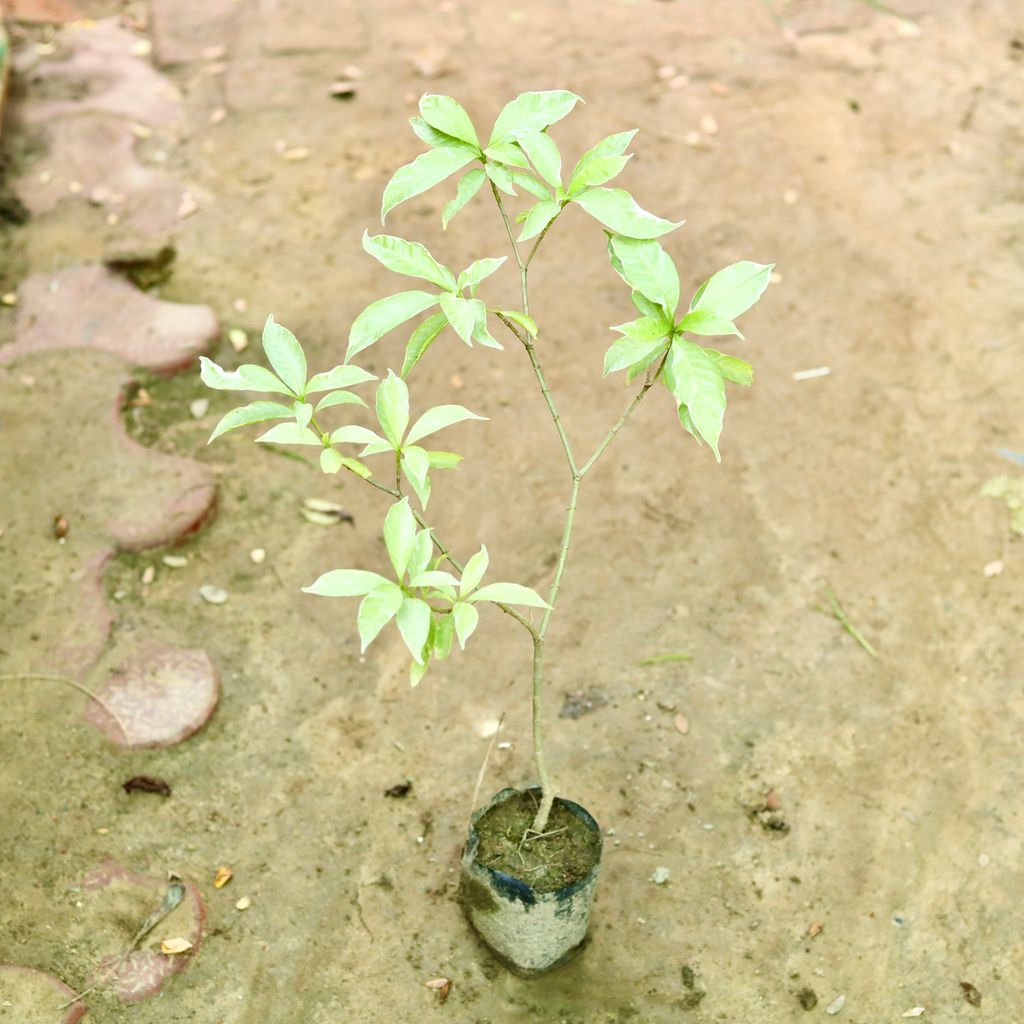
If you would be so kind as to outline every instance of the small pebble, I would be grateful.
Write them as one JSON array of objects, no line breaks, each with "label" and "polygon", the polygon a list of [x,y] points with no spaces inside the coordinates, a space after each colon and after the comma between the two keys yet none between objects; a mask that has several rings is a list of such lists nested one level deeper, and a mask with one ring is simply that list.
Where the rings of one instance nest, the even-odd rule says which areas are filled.
[{"label": "small pebble", "polygon": [[664,885],[669,879],[670,875],[670,871],[667,867],[659,866],[654,871],[650,877],[650,881],[657,885]]},{"label": "small pebble", "polygon": [[242,896],[235,904],[235,908],[240,911],[246,911],[251,905],[251,899],[247,896]]},{"label": "small pebble", "polygon": [[712,136],[718,133],[719,129],[718,123],[714,116],[709,113],[702,116],[700,120],[700,130],[706,135]]},{"label": "small pebble", "polygon": [[263,564],[266,558],[266,550],[262,548],[255,548],[250,551],[249,556],[252,563],[258,565]]},{"label": "small pebble", "polygon": [[247,308],[247,301],[243,298],[239,297],[233,301],[232,306],[235,311],[239,313],[244,313]]},{"label": "small pebble", "polygon": [[0,296],[0,304],[9,307],[15,306],[17,302],[17,294],[14,292],[8,292]]},{"label": "small pebble", "polygon": [[166,555],[161,558],[164,565],[170,568],[182,568],[188,565],[188,558],[182,556]]},{"label": "small pebble", "polygon": [[782,196],[783,202],[788,205],[794,205],[798,202],[799,194],[797,190],[791,188],[786,190],[785,190]]},{"label": "small pebble", "polygon": [[305,161],[311,155],[311,151],[308,147],[300,146],[288,148],[283,152],[283,156],[286,161],[293,162]]},{"label": "small pebble", "polygon": [[209,604],[218,605],[222,605],[228,601],[228,595],[226,591],[211,584],[204,584],[199,589],[200,596]]},{"label": "small pebble", "polygon": [[992,578],[999,575],[1003,572],[1004,566],[1003,562],[1000,560],[994,560],[984,566],[983,573],[986,578]]},{"label": "small pebble", "polygon": [[922,1016],[925,1012],[925,1007],[921,1006],[916,1006],[906,1011],[902,1014],[902,1018],[916,1018]]},{"label": "small pebble", "polygon": [[190,191],[185,191],[182,196],[177,213],[178,219],[184,219],[195,213],[199,209],[198,204]]},{"label": "small pebble", "polygon": [[243,330],[239,328],[230,328],[227,334],[228,340],[235,352],[242,352],[248,347],[249,341],[247,333]]},{"label": "small pebble", "polygon": [[670,89],[677,90],[684,88],[689,85],[690,81],[689,76],[681,74],[669,79],[668,86]]},{"label": "small pebble", "polygon": [[691,129],[684,137],[684,141],[687,145],[695,147],[701,145],[702,139],[700,132]]},{"label": "small pebble", "polygon": [[712,823],[703,823],[701,827],[705,830],[710,831],[715,829],[715,825]]},{"label": "small pebble", "polygon": [[216,125],[224,121],[227,116],[227,110],[223,106],[214,108],[209,115],[209,121],[212,125]]},{"label": "small pebble", "polygon": [[194,418],[199,419],[206,415],[209,408],[209,399],[205,398],[200,398],[191,402],[189,406],[190,413]]},{"label": "small pebble", "polygon": [[152,44],[150,40],[146,39],[141,39],[132,44],[130,51],[132,56],[142,57],[147,56],[152,52]]},{"label": "small pebble", "polygon": [[846,996],[841,993],[826,1009],[826,1013],[830,1015],[837,1015],[844,1007],[846,1000]]},{"label": "small pebble", "polygon": [[145,585],[151,584],[155,578],[155,567],[151,565],[145,568],[141,576],[141,582]]},{"label": "small pebble", "polygon": [[677,68],[672,65],[662,65],[657,70],[657,75],[660,80],[667,81],[677,75]]},{"label": "small pebble", "polygon": [[991,862],[990,857],[986,854],[982,853],[978,858],[978,862],[980,867],[984,868],[988,867]]}]

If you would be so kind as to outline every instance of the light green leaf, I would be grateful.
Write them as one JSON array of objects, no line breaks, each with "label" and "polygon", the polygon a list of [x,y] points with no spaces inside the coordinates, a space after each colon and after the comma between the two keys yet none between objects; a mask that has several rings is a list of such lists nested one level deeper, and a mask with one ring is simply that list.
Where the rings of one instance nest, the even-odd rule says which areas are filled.
[{"label": "light green leaf", "polygon": [[508,140],[517,133],[529,131],[541,131],[565,117],[581,99],[571,92],[560,90],[529,92],[520,95],[505,106],[497,118],[488,145]]},{"label": "light green leaf", "polygon": [[695,439],[699,446],[703,447],[703,440],[689,413],[688,408],[684,405],[678,405],[678,417],[682,425]]},{"label": "light green leaf", "polygon": [[514,183],[533,195],[538,199],[549,200],[553,198],[553,192],[541,182],[525,171],[513,169],[512,173]]},{"label": "light green leaf", "polygon": [[421,599],[405,597],[398,611],[396,621],[403,639],[410,653],[418,664],[424,664],[424,650],[429,634],[432,616],[429,605]]},{"label": "light green leaf", "polygon": [[538,327],[534,320],[526,314],[517,311],[503,310],[495,310],[496,313],[511,320],[515,323],[524,328],[531,337],[536,338],[538,334]]},{"label": "light green leaf", "polygon": [[406,443],[410,444],[441,429],[468,420],[486,420],[487,418],[473,413],[460,405],[451,404],[433,407],[422,415],[413,426],[406,437]]},{"label": "light green leaf", "polygon": [[292,411],[295,417],[296,422],[300,430],[305,429],[309,424],[313,414],[313,406],[305,402],[296,401],[293,405]]},{"label": "light green leaf", "polygon": [[642,209],[628,192],[622,189],[594,188],[575,197],[573,201],[614,233],[631,238],[649,239],[658,237],[680,226],[683,222],[672,222],[656,216]]},{"label": "light green leaf", "polygon": [[661,306],[667,316],[672,319],[679,301],[679,277],[671,258],[656,240],[628,238],[613,234],[609,239],[609,251],[615,256],[612,265],[628,285],[651,301]]},{"label": "light green leaf", "polygon": [[490,162],[485,165],[485,172],[487,176],[499,189],[512,196],[517,196],[514,186],[514,180],[510,169],[499,163]]},{"label": "light green leaf", "polygon": [[411,290],[395,294],[372,303],[363,310],[352,324],[346,356],[347,360],[374,343],[385,334],[438,302],[439,296],[416,290]]},{"label": "light green leaf", "polygon": [[468,599],[473,602],[486,601],[522,605],[547,609],[551,606],[545,601],[532,589],[516,583],[493,583],[480,588],[470,595]]},{"label": "light green leaf", "polygon": [[467,642],[477,627],[479,619],[479,612],[474,606],[462,600],[453,605],[451,612],[459,642],[460,647],[463,651]]},{"label": "light green leaf", "polygon": [[355,459],[347,457],[343,457],[341,461],[343,467],[349,470],[358,476],[363,479],[370,479],[372,476],[371,470],[362,463]]},{"label": "light green leaf", "polygon": [[485,171],[481,168],[473,168],[464,174],[458,184],[455,197],[446,204],[442,213],[442,226],[445,230],[449,222],[476,194],[486,179]]},{"label": "light green leaf", "polygon": [[672,324],[661,317],[644,317],[610,328],[636,341],[645,342],[666,338],[672,331]]},{"label": "light green leaf", "polygon": [[473,303],[479,300],[468,300],[449,294],[445,294],[440,297],[441,307],[448,321],[456,331],[462,340],[471,346],[473,333],[476,323],[477,315],[476,309]]},{"label": "light green leaf", "polygon": [[430,467],[429,458],[425,450],[415,445],[410,445],[401,450],[401,465],[404,473],[418,496],[422,508],[426,509],[430,494],[430,483],[428,475]]},{"label": "light green leaf", "polygon": [[432,639],[432,647],[433,657],[440,661],[447,658],[451,651],[454,633],[454,622],[451,614],[443,614],[436,619]]},{"label": "light green leaf", "polygon": [[415,134],[428,145],[435,149],[449,148],[465,152],[473,158],[478,156],[478,149],[470,144],[438,130],[430,125],[421,117],[416,116],[409,118],[409,122]]},{"label": "light green leaf", "polygon": [[434,149],[420,155],[415,160],[397,170],[384,190],[381,214],[382,224],[388,212],[401,203],[424,192],[463,167],[476,157],[473,148],[460,146]]},{"label": "light green leaf", "polygon": [[627,371],[627,383],[631,383],[636,377],[652,368],[655,363],[663,353],[663,349],[659,348],[655,348],[649,355],[628,366]]},{"label": "light green leaf", "polygon": [[529,163],[525,155],[511,142],[506,142],[487,147],[484,151],[484,155],[490,160],[512,167],[529,168]]},{"label": "light green leaf", "polygon": [[314,414],[318,413],[325,409],[341,405],[350,404],[356,404],[365,407],[366,403],[358,396],[350,392],[342,390],[338,390],[330,393],[320,400],[315,407]]},{"label": "light green leaf", "polygon": [[701,309],[685,314],[678,325],[680,330],[703,336],[737,335],[743,337],[733,322],[721,316],[715,311],[708,309]]},{"label": "light green leaf", "polygon": [[660,318],[665,316],[665,311],[660,305],[649,300],[638,291],[634,290],[631,294],[631,299],[635,307],[644,315]]},{"label": "light green leaf", "polygon": [[419,104],[420,112],[425,122],[440,132],[456,138],[478,149],[479,141],[471,120],[464,108],[454,99],[445,95],[427,94],[421,97]]},{"label": "light green leaf", "polygon": [[756,303],[768,285],[774,264],[763,265],[750,261],[742,261],[723,269],[714,275],[699,289],[690,305],[690,311],[705,310],[715,313],[723,320],[729,321],[734,320]]},{"label": "light green leaf", "polygon": [[399,581],[408,567],[417,531],[415,519],[411,510],[408,497],[391,506],[385,517],[383,529],[385,544]]},{"label": "light green leaf", "polygon": [[665,381],[679,405],[685,407],[696,430],[708,443],[719,462],[718,441],[721,433],[726,403],[724,380],[716,363],[701,346],[682,338],[675,338],[672,344],[666,364]]},{"label": "light green leaf", "polygon": [[444,312],[434,314],[419,325],[407,343],[406,352],[401,373],[402,378],[407,378],[409,374],[436,339],[448,322]]},{"label": "light green leaf", "polygon": [[476,289],[479,283],[495,272],[506,261],[506,257],[488,258],[476,260],[471,264],[459,275],[457,283],[458,290],[462,291],[468,287],[471,291],[471,295],[475,295]]},{"label": "light green leaf", "polygon": [[368,647],[384,627],[398,612],[404,602],[404,594],[399,586],[391,582],[387,582],[365,596],[359,607],[357,618],[357,622],[361,643],[361,653],[365,652]]},{"label": "light green leaf", "polygon": [[474,305],[476,320],[472,335],[472,340],[486,347],[499,350],[503,349],[502,344],[495,339],[489,332],[487,322],[487,308],[481,300],[475,299],[470,300]]},{"label": "light green leaf", "polygon": [[306,384],[305,393],[307,395],[323,391],[333,391],[339,389],[345,389],[366,382],[377,379],[374,375],[356,366],[350,365],[339,365],[328,371],[314,375]]},{"label": "light green leaf", "polygon": [[415,588],[440,587],[457,587],[459,582],[451,573],[439,570],[424,571],[409,580],[409,586]]},{"label": "light green leaf", "polygon": [[219,422],[212,433],[207,443],[211,443],[216,438],[229,431],[248,424],[274,419],[289,419],[292,415],[292,410],[283,404],[269,401],[258,401],[248,405],[231,410]]},{"label": "light green leaf", "polygon": [[415,578],[424,572],[429,564],[433,549],[433,544],[430,530],[421,530],[416,534],[407,568],[410,578]]},{"label": "light green leaf", "polygon": [[464,457],[455,453],[443,451],[427,451],[429,463],[431,468],[442,469],[455,469]]},{"label": "light green leaf", "polygon": [[322,472],[326,474],[336,474],[343,468],[344,462],[343,457],[335,448],[325,448],[321,451],[320,458],[320,467]]},{"label": "light green leaf", "polygon": [[667,339],[663,333],[660,338],[646,339],[638,339],[628,336],[618,339],[606,352],[604,362],[604,376],[616,371],[631,367],[639,362],[649,366],[648,359],[652,360],[669,347]]},{"label": "light green leaf", "polygon": [[608,156],[591,159],[574,173],[567,190],[568,197],[573,198],[587,188],[601,185],[617,176],[621,172],[632,157],[633,156]]},{"label": "light green leaf", "polygon": [[360,453],[360,457],[364,457],[372,455],[379,454],[386,452],[392,452],[395,450],[391,443],[383,439],[379,441],[367,443]]},{"label": "light green leaf", "polygon": [[469,559],[464,568],[459,589],[460,597],[464,598],[478,587],[489,565],[489,555],[485,545],[482,545],[480,550]]},{"label": "light green leaf", "polygon": [[341,427],[332,432],[330,439],[331,444],[348,443],[366,444],[379,443],[385,444],[387,448],[393,447],[377,434],[368,428],[358,425],[350,424]]},{"label": "light green leaf", "polygon": [[[601,178],[599,169],[590,170],[589,164],[621,158],[638,130],[634,129],[607,137],[583,155],[577,163],[570,178],[569,193],[572,194],[579,189],[584,181],[588,185],[600,185],[608,178]],[[588,180],[592,174],[596,180]]]},{"label": "light green leaf", "polygon": [[745,386],[751,386],[753,382],[753,369],[750,364],[736,357],[705,347],[704,352],[714,361],[724,379]]},{"label": "light green leaf", "polygon": [[389,370],[387,376],[378,386],[376,394],[376,409],[377,417],[386,437],[396,449],[400,446],[409,421],[409,392],[404,380]]},{"label": "light green leaf", "polygon": [[524,131],[516,134],[515,140],[518,145],[527,155],[539,175],[553,186],[561,186],[561,155],[556,144],[547,134],[537,131]]},{"label": "light green leaf", "polygon": [[532,206],[528,212],[518,241],[522,242],[539,235],[555,218],[561,211],[562,207],[560,203],[553,200],[541,200]]},{"label": "light green leaf", "polygon": [[408,276],[422,278],[444,289],[451,291],[455,289],[455,277],[448,268],[438,263],[424,246],[417,242],[410,242],[399,237],[386,235],[371,236],[365,231],[361,241],[364,250],[393,272]]},{"label": "light green leaf", "polygon": [[338,569],[322,574],[312,585],[302,588],[303,592],[326,597],[344,597],[363,596],[382,586],[392,585],[386,578],[379,574],[369,571],[350,569]]},{"label": "light green leaf", "polygon": [[305,356],[301,347],[291,331],[275,322],[272,316],[268,316],[262,335],[262,347],[277,376],[298,396],[302,396],[306,380],[307,365]]},{"label": "light green leaf", "polygon": [[234,371],[226,371],[207,357],[200,355],[201,379],[208,387],[219,390],[256,391],[279,393],[295,397],[294,392],[271,372],[263,367],[255,364],[244,364]]},{"label": "light green leaf", "polygon": [[410,687],[414,688],[418,686],[424,677],[428,669],[430,660],[429,651],[424,656],[424,660],[421,664],[414,661],[410,663]]},{"label": "light green leaf", "polygon": [[278,424],[262,435],[256,438],[256,442],[282,444],[322,445],[321,439],[311,429],[301,429],[296,422]]}]

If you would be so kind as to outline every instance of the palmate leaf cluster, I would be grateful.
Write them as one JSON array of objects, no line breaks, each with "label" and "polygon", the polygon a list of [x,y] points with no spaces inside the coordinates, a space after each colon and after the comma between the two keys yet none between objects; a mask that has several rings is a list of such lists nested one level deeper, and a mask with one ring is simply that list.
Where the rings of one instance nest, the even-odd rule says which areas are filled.
[{"label": "palmate leaf cluster", "polygon": [[[268,318],[262,342],[271,370],[249,363],[229,372],[203,357],[202,378],[211,388],[270,393],[273,397],[233,409],[220,422],[209,439],[254,422],[282,420],[257,438],[258,442],[319,446],[322,472],[334,474],[344,469],[376,483],[395,497],[382,530],[394,577],[359,569],[338,569],[324,574],[305,591],[316,595],[360,597],[357,624],[363,650],[393,620],[412,657],[411,681],[418,683],[431,660],[448,657],[455,636],[462,647],[477,626],[477,602],[549,608],[536,592],[512,582],[479,586],[488,562],[485,546],[467,562],[459,579],[452,573],[455,564],[403,492],[407,484],[424,511],[431,495],[431,471],[456,468],[462,456],[419,443],[439,431],[480,417],[459,405],[439,405],[412,419],[407,379],[448,327],[468,347],[503,348],[491,332],[495,317],[511,326],[528,345],[538,339],[538,326],[525,310],[491,308],[477,293],[506,257],[483,257],[456,274],[420,243],[392,235],[363,233],[362,248],[388,270],[415,281],[415,285],[371,302],[352,322],[344,364],[308,378],[305,354],[292,333]],[[627,167],[635,129],[610,135],[583,154],[568,174],[550,130],[582,100],[568,90],[523,93],[502,109],[485,144],[465,109],[449,96],[425,94],[410,125],[429,149],[395,172],[382,195],[381,220],[404,202],[459,174],[441,218],[444,228],[487,184],[505,214],[501,196],[527,200],[514,219],[521,225],[517,241],[536,245],[568,207],[577,207],[598,222],[606,237],[610,265],[626,284],[638,316],[613,328],[620,336],[604,354],[604,371],[663,384],[671,395],[682,425],[699,441],[706,441],[718,460],[728,382],[750,386],[754,374],[748,362],[699,343],[693,337],[742,336],[734,321],[757,301],[769,282],[772,266],[742,260],[709,277],[680,311],[680,277],[659,239],[682,224],[648,212],[624,189],[608,185]],[[377,385],[374,406],[378,430],[352,421],[326,428],[319,420],[347,406],[367,406],[351,389],[378,379],[352,363],[354,357],[413,320],[399,372],[390,368]],[[383,475],[366,462],[383,455]]]}]

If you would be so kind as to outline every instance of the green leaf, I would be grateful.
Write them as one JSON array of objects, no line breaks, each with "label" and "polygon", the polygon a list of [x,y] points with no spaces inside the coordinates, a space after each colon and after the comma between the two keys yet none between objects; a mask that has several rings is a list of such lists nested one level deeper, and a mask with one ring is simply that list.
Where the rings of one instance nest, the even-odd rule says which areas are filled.
[{"label": "green leaf", "polygon": [[425,652],[423,664],[414,661],[410,663],[410,687],[414,688],[418,686],[424,677],[428,669],[430,660],[429,652]]},{"label": "green leaf", "polygon": [[639,292],[634,290],[631,294],[631,300],[639,312],[646,316],[652,316],[657,318],[665,316],[665,312],[659,304],[652,302]]},{"label": "green leaf", "polygon": [[456,138],[478,149],[479,141],[471,120],[464,108],[454,99],[444,95],[426,94],[420,98],[419,106],[420,112],[425,122],[442,133]]},{"label": "green leaf", "polygon": [[474,300],[468,300],[449,294],[445,294],[440,297],[441,307],[448,321],[456,331],[462,340],[471,346],[473,333],[477,318],[476,308],[473,304]]},{"label": "green leaf", "polygon": [[269,401],[259,401],[231,410],[219,422],[210,436],[208,444],[221,435],[229,431],[248,424],[274,419],[288,419],[293,415],[292,410],[283,404]]},{"label": "green leaf", "polygon": [[315,414],[325,409],[341,405],[350,404],[356,404],[365,407],[366,403],[358,396],[350,392],[342,390],[338,390],[327,395],[318,402],[313,413]]},{"label": "green leaf", "polygon": [[372,303],[363,310],[352,324],[346,356],[347,360],[374,343],[385,334],[438,302],[439,296],[416,290],[411,290],[395,294]]},{"label": "green leaf", "polygon": [[479,612],[472,604],[460,601],[453,605],[451,612],[459,642],[460,649],[464,650],[467,642],[477,627],[479,619]]},{"label": "green leaf", "polygon": [[401,373],[402,378],[407,378],[409,374],[436,339],[448,322],[445,314],[441,312],[434,314],[419,325],[407,343],[406,352]]},{"label": "green leaf", "polygon": [[512,173],[514,183],[533,195],[538,199],[549,200],[553,198],[553,192],[530,174],[525,171],[513,169]]},{"label": "green leaf", "polygon": [[320,458],[320,467],[322,472],[326,474],[336,474],[343,468],[344,462],[343,456],[334,448],[325,448],[321,451]]},{"label": "green leaf", "polygon": [[736,357],[719,352],[709,348],[704,348],[704,352],[714,361],[724,379],[745,386],[751,386],[753,382],[753,369],[750,364]]},{"label": "green leaf", "polygon": [[475,295],[476,289],[479,283],[495,272],[506,261],[506,257],[488,258],[476,260],[471,264],[459,275],[457,283],[458,290],[462,291],[468,287],[471,291],[471,295]]},{"label": "green leaf", "polygon": [[409,392],[404,380],[389,370],[387,376],[378,386],[376,394],[376,409],[377,417],[386,437],[397,450],[400,446],[409,422]]},{"label": "green leaf", "polygon": [[680,330],[703,336],[737,335],[743,337],[733,322],[708,309],[701,309],[685,314],[678,325]]},{"label": "green leaf", "polygon": [[256,438],[256,442],[282,444],[298,444],[322,446],[321,440],[313,430],[300,428],[296,422],[278,424],[262,435]]},{"label": "green leaf", "polygon": [[538,334],[538,328],[534,320],[526,314],[517,311],[501,310],[494,311],[501,316],[505,317],[524,328],[531,337],[536,338]]},{"label": "green leaf", "polygon": [[482,345],[493,349],[502,350],[503,346],[489,333],[487,322],[487,308],[481,300],[475,299],[470,300],[473,304],[476,316],[476,320],[472,335],[472,340]]},{"label": "green leaf", "polygon": [[633,156],[608,156],[591,159],[584,165],[575,171],[567,190],[568,197],[573,198],[588,188],[600,185],[614,178],[621,172],[632,157]]},{"label": "green leaf", "polygon": [[422,508],[426,509],[429,500],[430,486],[428,475],[430,467],[429,458],[425,450],[415,445],[411,445],[401,448],[401,463],[403,471],[419,497]]},{"label": "green leaf", "polygon": [[445,230],[449,222],[476,194],[486,179],[485,171],[481,168],[473,168],[463,175],[458,184],[455,197],[446,204],[442,213],[442,226]]},{"label": "green leaf", "polygon": [[365,596],[358,609],[357,622],[361,643],[361,653],[365,652],[368,647],[384,627],[398,612],[404,602],[404,594],[399,586],[387,581],[385,584]]},{"label": "green leaf", "polygon": [[455,277],[448,268],[438,263],[423,244],[408,241],[399,237],[386,235],[371,236],[365,230],[362,240],[363,249],[390,270],[408,276],[422,278],[444,289],[451,291],[456,287]]},{"label": "green leaf", "polygon": [[381,440],[367,443],[360,453],[360,457],[364,457],[387,452],[392,452],[395,450],[391,443],[383,439]]},{"label": "green leaf", "polygon": [[[622,157],[636,133],[636,129],[607,137],[583,155],[577,163],[570,178],[569,192],[571,196],[586,184],[591,186],[601,184],[609,178],[602,178],[601,174],[606,166],[603,162],[622,158],[623,164],[627,158]],[[592,170],[589,166],[591,163],[600,164]],[[610,177],[620,172],[616,170]]]},{"label": "green leaf", "polygon": [[350,424],[341,427],[332,432],[329,439],[331,444],[348,443],[367,444],[382,443],[391,449],[391,445],[370,429],[359,425]]},{"label": "green leaf", "polygon": [[255,364],[244,364],[234,371],[226,371],[207,357],[200,355],[201,377],[204,384],[216,390],[257,391],[279,393],[295,397],[294,392],[271,372],[263,367]]},{"label": "green leaf", "polygon": [[460,405],[450,404],[433,407],[423,414],[416,422],[410,430],[406,438],[406,443],[410,444],[441,429],[468,420],[486,420],[487,418],[473,413]]},{"label": "green leaf", "polygon": [[581,99],[571,92],[559,90],[537,92],[528,92],[520,95],[505,106],[497,118],[489,142],[489,146],[504,141],[521,132],[541,131],[565,117]]},{"label": "green leaf", "polygon": [[272,316],[268,316],[262,335],[262,345],[266,355],[277,376],[298,396],[302,396],[306,380],[307,365],[305,356],[301,347],[291,331],[275,322]]},{"label": "green leaf", "polygon": [[343,457],[341,461],[343,467],[348,469],[362,479],[370,479],[372,476],[371,470],[362,463],[355,459],[347,457]]},{"label": "green leaf", "polygon": [[630,365],[627,369],[627,383],[631,383],[636,377],[650,369],[662,354],[663,349],[654,349],[648,356]]},{"label": "green leaf", "polygon": [[718,446],[723,423],[726,399],[723,377],[716,363],[701,346],[682,338],[675,338],[672,344],[666,364],[665,379],[678,404],[685,407],[696,432],[707,441],[715,454],[717,461],[721,461]]},{"label": "green leaf", "polygon": [[524,153],[511,142],[506,142],[487,147],[483,152],[489,160],[514,167],[523,168],[529,168],[529,163]]},{"label": "green leaf", "polygon": [[463,570],[461,582],[459,588],[460,597],[465,597],[478,587],[489,565],[489,556],[485,545],[482,545],[480,550],[468,560]]},{"label": "green leaf", "polygon": [[560,203],[553,200],[541,200],[532,206],[528,212],[518,241],[522,242],[539,235],[555,218],[560,213],[562,208]]},{"label": "green leaf", "polygon": [[636,320],[610,328],[636,341],[645,342],[666,338],[672,331],[672,324],[661,317],[643,317]]},{"label": "green leaf", "polygon": [[679,299],[679,277],[671,258],[656,240],[628,238],[613,234],[609,239],[609,251],[615,256],[612,265],[628,285],[654,303],[661,306],[668,318],[673,318]]},{"label": "green leaf", "polygon": [[305,402],[296,401],[293,405],[293,412],[297,424],[300,430],[305,429],[309,424],[313,414],[313,406]]},{"label": "green leaf", "polygon": [[407,568],[410,578],[415,578],[424,572],[429,564],[433,548],[432,536],[430,530],[421,530],[416,534]]},{"label": "green leaf", "polygon": [[449,656],[452,647],[454,632],[454,622],[451,614],[442,614],[436,620],[432,640],[432,647],[433,657],[439,660],[444,660]]},{"label": "green leaf", "polygon": [[391,506],[385,517],[383,529],[385,544],[399,581],[408,567],[417,531],[415,519],[411,510],[408,497]]},{"label": "green leaf", "polygon": [[422,154],[409,164],[398,169],[389,182],[384,191],[381,214],[382,224],[388,212],[401,203],[424,192],[463,167],[476,157],[470,146],[433,149]]},{"label": "green leaf", "polygon": [[664,334],[659,338],[647,339],[639,339],[628,336],[618,339],[606,352],[604,362],[604,376],[616,371],[631,367],[639,362],[649,367],[651,361],[668,348],[668,342]]},{"label": "green leaf", "polygon": [[387,579],[380,574],[368,571],[351,569],[338,569],[322,574],[312,585],[302,588],[303,592],[326,597],[345,597],[362,596],[370,593],[381,586],[392,585]]},{"label": "green leaf", "polygon": [[680,226],[683,222],[671,222],[656,216],[642,209],[628,192],[622,189],[594,188],[575,197],[573,201],[580,205],[584,210],[613,232],[631,238],[649,239],[658,237]]},{"label": "green leaf", "polygon": [[396,621],[400,632],[408,650],[418,664],[424,664],[424,649],[429,634],[432,616],[429,605],[421,599],[405,597],[398,611]]},{"label": "green leaf", "polygon": [[734,320],[756,303],[768,285],[774,264],[763,265],[750,261],[742,261],[723,269],[714,275],[699,289],[690,305],[690,311],[707,310],[716,314],[724,321]]},{"label": "green leaf", "polygon": [[494,583],[483,587],[471,594],[468,600],[473,602],[488,601],[511,604],[516,604],[547,609],[551,607],[532,589],[516,583]]},{"label": "green leaf", "polygon": [[451,573],[439,570],[432,570],[423,572],[410,579],[409,586],[415,588],[442,587],[457,587],[459,582]]},{"label": "green leaf", "polygon": [[349,388],[356,385],[377,379],[374,375],[356,366],[350,365],[339,365],[328,371],[314,375],[305,385],[305,394],[307,395],[323,391],[330,391]]},{"label": "green leaf", "polygon": [[455,469],[464,457],[455,453],[443,451],[427,451],[429,462],[431,468],[442,469]]},{"label": "green leaf", "polygon": [[556,144],[547,134],[537,131],[524,131],[516,134],[515,140],[518,145],[527,155],[539,175],[553,186],[561,186],[561,155]]},{"label": "green leaf", "polygon": [[475,158],[479,155],[478,149],[470,144],[438,130],[430,125],[421,117],[409,117],[409,122],[415,134],[428,145],[435,149],[447,148],[463,151]]},{"label": "green leaf", "polygon": [[500,163],[490,162],[485,165],[485,172],[487,176],[499,189],[512,196],[517,196],[514,186],[514,180],[510,169]]}]

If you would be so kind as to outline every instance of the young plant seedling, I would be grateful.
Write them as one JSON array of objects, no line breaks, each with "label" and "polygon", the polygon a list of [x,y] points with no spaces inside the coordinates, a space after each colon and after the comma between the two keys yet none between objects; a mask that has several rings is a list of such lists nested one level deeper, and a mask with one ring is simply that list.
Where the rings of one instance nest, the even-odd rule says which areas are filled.
[{"label": "young plant seedling", "polygon": [[[693,337],[741,335],[734,321],[757,301],[769,282],[772,266],[742,260],[710,276],[681,311],[679,273],[657,239],[681,225],[643,210],[626,190],[605,186],[625,169],[635,130],[610,135],[581,156],[569,174],[563,175],[561,152],[548,131],[580,102],[572,92],[557,90],[522,94],[503,107],[485,145],[464,108],[449,96],[424,95],[410,124],[429,149],[395,173],[384,192],[381,215],[464,170],[441,217],[444,228],[487,184],[520,274],[521,309],[495,309],[477,294],[506,257],[480,258],[456,275],[419,243],[384,234],[363,233],[363,249],[389,270],[424,283],[371,302],[352,322],[344,364],[309,378],[303,349],[292,333],[269,318],[262,343],[271,369],[249,364],[229,372],[202,357],[202,379],[211,388],[272,393],[274,400],[253,402],[226,414],[209,440],[249,423],[281,419],[256,441],[318,447],[323,473],[350,472],[390,498],[382,534],[393,572],[387,576],[357,568],[332,569],[303,589],[311,595],[360,598],[357,626],[363,652],[392,620],[409,652],[411,684],[417,686],[432,663],[448,658],[455,638],[463,649],[478,626],[480,605],[494,604],[525,628],[533,647],[532,714],[534,753],[542,794],[530,834],[543,835],[556,793],[545,763],[542,735],[542,687],[545,644],[572,541],[580,485],[653,386],[667,390],[684,428],[718,455],[728,382],[749,386],[754,375],[748,362],[700,344]],[[433,447],[433,435],[460,422],[483,419],[460,405],[435,406],[411,421],[408,379],[438,338],[451,331],[469,347],[503,348],[490,329],[497,320],[526,353],[561,443],[569,474],[569,498],[557,560],[546,598],[516,582],[483,582],[490,566],[486,545],[462,563],[425,519],[433,470],[455,469],[462,456]],[[583,460],[576,455],[542,368],[542,335],[530,312],[528,272],[544,238],[569,207],[582,209],[603,229],[611,266],[626,284],[639,316],[611,329],[620,334],[604,355],[604,375],[624,371],[628,382],[642,376],[642,386],[593,451]],[[328,427],[320,421],[366,403],[350,389],[377,379],[351,361],[382,338],[425,313],[408,338],[400,371],[389,369],[375,389],[377,431],[351,422]],[[505,206],[521,189],[531,203],[513,218]],[[381,455],[379,470],[363,461]],[[539,609],[539,619],[530,618],[522,609]],[[522,224],[517,240],[512,222]]]}]

